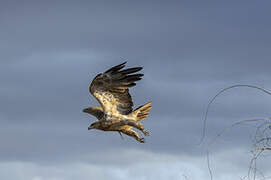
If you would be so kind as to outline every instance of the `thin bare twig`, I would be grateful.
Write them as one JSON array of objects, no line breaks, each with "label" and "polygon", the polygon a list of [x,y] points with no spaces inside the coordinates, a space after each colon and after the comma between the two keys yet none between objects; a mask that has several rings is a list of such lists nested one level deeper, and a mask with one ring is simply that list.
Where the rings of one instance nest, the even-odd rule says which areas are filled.
[{"label": "thin bare twig", "polygon": [[209,153],[209,149],[207,152],[207,162],[209,174],[210,175],[210,179],[213,180],[213,175],[210,164]]},{"label": "thin bare twig", "polygon": [[245,87],[257,89],[264,92],[265,93],[271,95],[271,92],[262,88],[252,85],[247,85],[237,84],[239,85],[234,85],[223,89],[216,94],[210,101],[208,104],[205,114],[204,119],[203,126],[203,130],[201,138],[199,144],[203,144],[202,143],[206,135],[206,127],[207,119],[209,111],[211,105],[218,96],[224,92],[230,89],[240,87]]},{"label": "thin bare twig", "polygon": [[[247,120],[243,120],[235,123],[230,126],[223,129],[215,138],[209,145],[208,148],[214,143],[217,138],[221,136],[224,132],[233,127],[242,124],[248,124],[257,123],[255,126],[256,131],[255,132],[253,140],[254,141],[253,148],[252,152],[253,156],[250,162],[250,164],[248,172],[247,177],[246,177],[240,179],[251,179],[256,180],[256,178],[261,180],[265,180],[270,177],[265,177],[263,173],[257,169],[257,161],[258,157],[263,156],[263,152],[266,151],[271,151],[271,147],[270,143],[271,139],[271,126],[271,118],[269,117],[267,118],[255,119]],[[209,111],[211,105],[218,96],[222,93],[232,88],[241,87],[245,87],[254,88],[260,90],[269,95],[271,95],[271,92],[259,87],[251,85],[235,85],[223,89],[216,94],[211,100],[208,104],[204,118],[203,131],[202,136],[200,140],[200,145],[202,143],[205,137],[206,133],[206,124]],[[209,157],[209,149],[207,153],[207,158],[208,168],[211,180],[213,179],[213,176],[210,164]]]}]

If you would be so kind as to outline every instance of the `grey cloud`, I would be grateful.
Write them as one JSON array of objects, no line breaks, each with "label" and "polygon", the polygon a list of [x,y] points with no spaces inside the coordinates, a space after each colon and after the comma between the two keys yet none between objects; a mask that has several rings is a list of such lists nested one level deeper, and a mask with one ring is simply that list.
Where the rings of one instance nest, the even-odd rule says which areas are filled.
[{"label": "grey cloud", "polygon": [[[58,164],[40,164],[16,161],[7,163],[0,163],[0,178],[19,179],[68,179],[66,180],[75,178],[84,179],[88,178],[99,179],[119,179],[185,179],[184,175],[189,178],[194,179],[209,179],[209,175],[207,171],[205,163],[202,163],[205,157],[194,157],[170,155],[152,153],[145,151],[130,150],[126,151],[120,151],[123,155],[123,159],[119,160],[118,156],[110,156],[110,154],[97,153],[96,157],[90,156],[98,162],[93,161],[89,162],[78,162]],[[220,180],[225,180],[229,178],[233,179],[241,177],[247,173],[247,169],[239,165],[247,164],[246,153],[241,149],[235,149],[230,151],[224,151],[219,154],[211,156],[211,167],[217,173],[214,173],[215,177]],[[227,158],[230,153],[235,161],[230,163]],[[138,156],[139,161],[129,158],[132,156]],[[20,174],[21,170],[25,170],[23,174]],[[11,168],[14,171],[16,173],[11,173]],[[104,159],[106,163],[101,163]],[[113,155],[117,152],[112,152]],[[122,164],[118,162],[123,161]]]}]

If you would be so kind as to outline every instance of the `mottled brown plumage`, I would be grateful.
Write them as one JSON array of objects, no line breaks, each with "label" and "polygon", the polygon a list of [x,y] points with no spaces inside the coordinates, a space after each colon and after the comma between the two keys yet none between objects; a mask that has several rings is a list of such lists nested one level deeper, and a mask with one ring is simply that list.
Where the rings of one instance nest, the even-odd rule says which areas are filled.
[{"label": "mottled brown plumage", "polygon": [[123,133],[129,136],[133,137],[137,140],[142,143],[144,142],[144,138],[141,138],[137,132],[132,129],[135,128],[143,132],[146,136],[150,134],[144,129],[144,126],[139,122],[146,118],[149,112],[152,107],[151,102],[139,107],[133,111],[133,102],[131,96],[129,92],[129,88],[135,86],[137,81],[141,80],[143,74],[134,74],[142,69],[142,67],[138,67],[121,70],[125,67],[126,62],[122,63],[109,69],[103,73],[99,74],[95,77],[90,85],[89,90],[92,95],[97,99],[101,106],[95,106],[84,109],[83,112],[90,114],[96,117],[98,120],[90,125],[88,129],[97,129],[105,131],[118,131],[119,133]]}]

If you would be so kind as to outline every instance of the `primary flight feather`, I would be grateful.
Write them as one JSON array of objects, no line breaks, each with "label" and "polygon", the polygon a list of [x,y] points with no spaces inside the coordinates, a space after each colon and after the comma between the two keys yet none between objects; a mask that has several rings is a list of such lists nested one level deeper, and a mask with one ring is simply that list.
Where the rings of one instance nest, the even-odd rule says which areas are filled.
[{"label": "primary flight feather", "polygon": [[143,132],[146,136],[150,134],[143,128],[145,127],[139,122],[146,118],[149,112],[152,107],[152,102],[150,102],[137,108],[138,109],[133,110],[133,102],[131,96],[129,92],[129,88],[135,86],[137,81],[141,80],[141,79],[144,74],[136,73],[142,69],[142,67],[136,67],[127,69],[123,69],[125,66],[126,62],[125,62],[107,70],[103,73],[98,74],[93,80],[89,88],[90,93],[98,100],[100,106],[95,106],[84,109],[83,112],[90,114],[96,117],[98,120],[90,125],[87,129],[97,129],[105,131],[116,131],[127,135],[133,137],[138,141],[142,143],[145,142],[133,128],[135,128]]}]

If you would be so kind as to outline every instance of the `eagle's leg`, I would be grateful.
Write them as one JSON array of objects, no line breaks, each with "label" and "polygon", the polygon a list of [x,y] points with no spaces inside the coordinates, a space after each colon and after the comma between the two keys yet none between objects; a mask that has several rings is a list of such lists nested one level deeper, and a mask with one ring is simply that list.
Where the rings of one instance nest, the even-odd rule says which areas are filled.
[{"label": "eagle's leg", "polygon": [[136,128],[143,132],[145,136],[149,136],[149,132],[145,130],[143,125],[139,122],[137,122],[133,120],[125,120],[126,125],[128,125]]},{"label": "eagle's leg", "polygon": [[145,136],[149,136],[149,132],[145,130],[143,125],[139,122],[132,120],[126,120],[128,119],[120,121],[119,121],[112,124],[110,128],[113,129],[119,128],[121,126],[128,125],[140,130],[141,131],[143,132]]},{"label": "eagle's leg", "polygon": [[122,130],[121,131],[121,132],[129,136],[133,137],[138,141],[141,143],[144,143],[145,141],[145,139],[140,137],[137,132],[131,129],[124,129]]}]

